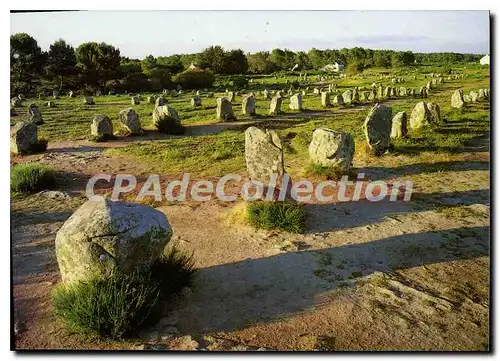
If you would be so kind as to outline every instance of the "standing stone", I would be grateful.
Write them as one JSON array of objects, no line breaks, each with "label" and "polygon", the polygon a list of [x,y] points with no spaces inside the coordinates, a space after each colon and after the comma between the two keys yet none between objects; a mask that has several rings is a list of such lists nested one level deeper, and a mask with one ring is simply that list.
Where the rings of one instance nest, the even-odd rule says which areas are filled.
[{"label": "standing stone", "polygon": [[198,107],[202,105],[201,98],[197,96],[190,99],[192,100],[190,102],[192,107]]},{"label": "standing stone", "polygon": [[163,106],[167,105],[168,102],[167,99],[162,96],[158,97],[155,101],[155,108],[161,106]]},{"label": "standing stone", "polygon": [[21,121],[11,128],[10,133],[10,149],[12,153],[17,154],[26,154],[32,152],[33,147],[37,145],[38,141],[37,124],[31,123]]},{"label": "standing stone", "polygon": [[133,96],[131,99],[131,104],[134,105],[139,105],[140,103],[140,98],[137,96]]},{"label": "standing stone", "polygon": [[14,107],[22,106],[22,99],[18,98],[19,97],[15,97],[11,99],[11,106]]},{"label": "standing stone", "polygon": [[339,95],[335,95],[333,99],[333,104],[336,105],[342,105],[344,104],[344,100],[342,95],[338,94]]},{"label": "standing stone", "polygon": [[217,98],[217,102],[216,117],[219,120],[225,121],[236,120],[236,117],[233,112],[231,102],[226,98]]},{"label": "standing stone", "polygon": [[396,92],[396,88],[392,87],[390,87],[390,97],[392,98],[396,98],[397,96]]},{"label": "standing stone", "polygon": [[37,125],[45,124],[44,123],[40,110],[36,105],[36,104],[30,104],[28,108],[28,121]]},{"label": "standing stone", "polygon": [[252,116],[255,115],[255,98],[253,94],[253,93],[250,94],[242,98],[242,114],[244,115],[248,115]]},{"label": "standing stone", "polygon": [[100,137],[104,137],[113,136],[113,128],[111,120],[105,115],[100,114],[95,116],[91,125],[91,135],[93,136]]},{"label": "standing stone", "polygon": [[52,101],[48,101],[50,102],[47,102],[47,107],[49,108],[53,108],[55,105],[56,104]]},{"label": "standing stone", "polygon": [[400,97],[407,96],[407,92],[405,87],[400,87],[399,91],[399,95],[402,96]]},{"label": "standing stone", "polygon": [[432,88],[432,81],[429,81],[426,85],[427,90],[431,90]]},{"label": "standing stone", "polygon": [[175,109],[167,105],[156,107],[153,112],[153,123],[156,129],[160,132],[167,134],[177,134],[182,133],[182,127],[181,123],[180,118]]},{"label": "standing stone", "polygon": [[95,104],[93,98],[89,96],[85,97],[84,98],[83,104],[84,103],[86,105],[93,105]]},{"label": "standing stone", "polygon": [[197,97],[198,96],[200,96],[200,92],[198,89],[196,92]]},{"label": "standing stone", "polygon": [[170,91],[169,95],[173,97],[177,97],[178,96],[178,92],[174,89],[171,91]]},{"label": "standing stone", "polygon": [[272,98],[270,105],[270,109],[269,114],[272,115],[277,115],[282,113],[281,107],[282,101],[283,98],[282,98],[279,93]]},{"label": "standing stone", "polygon": [[269,91],[267,89],[263,89],[265,90],[261,93],[264,95],[264,99],[268,100],[269,99],[270,99]]},{"label": "standing stone", "polygon": [[477,102],[479,93],[475,91],[471,91],[469,95],[470,95],[470,98],[472,102]]},{"label": "standing stone", "polygon": [[321,95],[321,105],[324,107],[329,107],[331,106],[330,97],[330,93],[328,92],[322,92]]},{"label": "standing stone", "polygon": [[313,91],[314,96],[315,95],[319,95],[320,93],[320,89],[318,88],[314,88]]},{"label": "standing stone", "polygon": [[228,98],[229,102],[234,102],[235,100],[235,93],[231,91],[229,91],[227,95],[227,100]]},{"label": "standing stone", "polygon": [[290,101],[289,108],[292,110],[298,110],[298,111],[302,110],[302,95],[300,94],[296,94],[290,97]]},{"label": "standing stone", "polygon": [[69,97],[72,98],[74,97],[74,95],[73,91],[70,90],[68,94]]},{"label": "standing stone", "polygon": [[383,99],[384,95],[384,91],[382,86],[379,86],[377,89],[377,94],[376,98],[379,99]]},{"label": "standing stone", "polygon": [[441,116],[440,113],[440,109],[439,105],[433,102],[429,102],[428,104],[427,102],[427,107],[431,115],[431,123],[436,124],[441,124],[442,122]]},{"label": "standing stone", "polygon": [[327,167],[333,167],[341,169],[344,171],[349,171],[352,165],[353,157],[354,157],[355,145],[353,137],[348,133],[335,131],[330,129],[320,128],[313,132],[312,140],[308,148],[311,161],[315,164]]},{"label": "standing stone", "polygon": [[465,95],[464,93],[463,98],[464,103],[470,103],[472,101],[470,95],[466,94]]},{"label": "standing stone", "polygon": [[451,100],[451,107],[454,108],[460,109],[464,107],[464,99],[463,92],[461,89],[457,89],[452,95]]},{"label": "standing stone", "polygon": [[176,88],[178,92],[182,90],[182,87],[179,83],[176,87]]},{"label": "standing stone", "polygon": [[391,91],[391,87],[386,87],[384,90],[384,92],[383,97],[385,98],[389,98],[391,94],[390,95]]},{"label": "standing stone", "polygon": [[161,212],[145,205],[123,202],[114,202],[102,197],[95,197],[82,204],[63,225],[57,233],[55,241],[55,251],[63,282],[67,285],[96,278],[102,279],[116,272],[127,274],[134,272],[147,271],[162,254],[173,233],[165,215]]},{"label": "standing stone", "polygon": [[119,115],[119,119],[121,123],[130,133],[135,134],[140,134],[141,132],[141,126],[138,115],[133,108],[128,108],[121,111],[120,111]]},{"label": "standing stone", "polygon": [[356,104],[359,103],[359,92],[357,87],[353,89],[352,94],[352,103]]},{"label": "standing stone", "polygon": [[432,116],[425,102],[418,102],[414,108],[410,116],[410,129],[417,129],[428,125],[432,123]]},{"label": "standing stone", "polygon": [[390,137],[392,125],[392,109],[382,104],[376,104],[370,111],[363,124],[363,128],[369,148],[373,151],[375,155],[381,155],[390,147]]},{"label": "standing stone", "polygon": [[147,103],[150,104],[155,104],[156,100],[156,97],[154,96],[148,96],[147,99]]},{"label": "standing stone", "polygon": [[403,111],[398,113],[393,117],[392,122],[391,138],[399,138],[406,137],[408,131],[407,130],[407,115],[405,111]]},{"label": "standing stone", "polygon": [[277,133],[272,130],[268,130],[264,131],[255,127],[249,127],[245,132],[245,157],[247,170],[251,179],[255,181],[259,181],[267,184],[271,178],[272,174],[274,173],[281,177],[284,173],[283,149],[281,141]]},{"label": "standing stone", "polygon": [[342,95],[343,100],[346,104],[350,104],[353,100],[352,95],[352,90],[346,90]]},{"label": "standing stone", "polygon": [[487,91],[484,90],[486,89],[479,89],[477,97],[477,100],[484,100],[486,97]]}]

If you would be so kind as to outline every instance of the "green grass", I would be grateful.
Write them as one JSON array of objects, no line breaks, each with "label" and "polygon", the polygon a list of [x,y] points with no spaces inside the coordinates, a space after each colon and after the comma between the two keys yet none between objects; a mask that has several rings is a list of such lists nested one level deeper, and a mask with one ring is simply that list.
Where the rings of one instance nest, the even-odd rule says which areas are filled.
[{"label": "green grass", "polygon": [[11,169],[10,180],[11,184],[10,188],[12,193],[31,193],[54,188],[56,183],[55,174],[54,170],[50,167],[39,163],[26,163],[13,166]]},{"label": "green grass", "polygon": [[303,204],[299,203],[285,202],[267,202],[257,201],[249,204],[247,210],[248,221],[250,225],[256,228],[269,229],[276,229],[294,233],[305,233],[305,212]]},{"label": "green grass", "polygon": [[310,163],[306,171],[306,176],[319,176],[325,179],[330,180],[340,180],[342,176],[346,175],[350,178],[355,175],[353,170],[346,171],[340,167],[328,166],[324,166],[314,163]]},{"label": "green grass", "polygon": [[70,330],[87,337],[100,337],[118,339],[137,332],[140,328],[148,325],[157,320],[163,301],[177,293],[185,286],[190,286],[194,273],[192,258],[181,254],[174,247],[171,252],[158,260],[148,272],[125,274],[115,274],[104,279],[96,279],[78,283],[67,286],[62,284],[55,288],[52,299],[55,315],[65,323]]}]

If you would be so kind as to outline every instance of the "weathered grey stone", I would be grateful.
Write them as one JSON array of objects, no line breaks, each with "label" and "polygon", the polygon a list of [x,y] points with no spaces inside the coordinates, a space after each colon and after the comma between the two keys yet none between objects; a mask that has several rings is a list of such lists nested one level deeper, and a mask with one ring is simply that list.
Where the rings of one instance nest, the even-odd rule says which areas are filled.
[{"label": "weathered grey stone", "polygon": [[35,124],[39,125],[44,124],[44,123],[41,112],[38,107],[34,104],[30,104],[28,108],[28,121]]},{"label": "weathered grey stone", "polygon": [[383,99],[384,95],[384,90],[382,86],[379,86],[377,89],[377,94],[376,98],[379,99]]},{"label": "weathered grey stone", "polygon": [[111,120],[105,115],[100,114],[95,116],[91,125],[91,135],[100,137],[101,136],[112,136],[113,134],[113,128]]},{"label": "weathered grey stone", "polygon": [[414,108],[410,116],[410,129],[417,129],[428,125],[432,123],[433,119],[431,114],[425,102],[418,102]]},{"label": "weathered grey stone", "polygon": [[54,99],[58,99],[59,97],[59,92],[56,90],[54,90],[53,93],[53,97]]},{"label": "weathered grey stone", "polygon": [[68,97],[73,98],[74,96],[74,95],[73,91],[70,90],[68,94]]},{"label": "weathered grey stone", "polygon": [[390,98],[391,94],[391,87],[386,87],[384,90],[383,97],[386,98]]},{"label": "weathered grey stone", "polygon": [[140,100],[138,96],[135,96],[131,97],[131,104],[134,105],[138,105],[140,104]]},{"label": "weathered grey stone", "polygon": [[236,117],[233,112],[231,102],[226,98],[217,98],[217,102],[216,117],[219,120],[225,121],[236,120]]},{"label": "weathered grey stone", "polygon": [[281,141],[277,133],[272,130],[268,130],[264,131],[255,127],[249,127],[245,132],[245,157],[247,170],[251,179],[255,181],[259,181],[267,184],[271,178],[273,173],[278,175],[278,177],[284,174],[284,169],[283,150]]},{"label": "weathered grey stone", "polygon": [[320,94],[320,89],[318,88],[314,88],[313,90],[313,94],[318,95]]},{"label": "weathered grey stone", "polygon": [[53,101],[49,101],[48,103],[47,101],[47,106],[48,108],[52,108],[55,107],[55,103]]},{"label": "weathered grey stone", "polygon": [[230,102],[234,102],[235,100],[235,93],[231,91],[230,90],[227,94],[227,98]]},{"label": "weathered grey stone", "polygon": [[363,128],[368,145],[375,155],[383,154],[390,146],[390,137],[392,125],[392,109],[382,104],[376,104],[370,111],[363,124]]},{"label": "weathered grey stone", "polygon": [[321,105],[324,107],[329,107],[331,106],[330,97],[330,93],[328,92],[322,92],[321,95]]},{"label": "weathered grey stone", "polygon": [[359,103],[359,92],[357,87],[352,90],[352,100],[351,102],[355,104]]},{"label": "weathered grey stone", "polygon": [[470,91],[470,94],[469,95],[472,102],[477,102],[479,93],[475,91]]},{"label": "weathered grey stone", "polygon": [[127,108],[119,112],[119,119],[121,123],[130,133],[135,134],[140,134],[141,132],[141,126],[138,115],[135,111],[135,110],[131,108]]},{"label": "weathered grey stone", "polygon": [[407,91],[405,87],[400,87],[399,90],[399,94],[401,97],[406,96],[407,96]]},{"label": "weathered grey stone", "polygon": [[338,94],[339,95],[335,95],[333,99],[333,104],[336,105],[342,105],[344,104],[344,100],[342,95]]},{"label": "weathered grey stone", "polygon": [[83,103],[86,105],[93,105],[95,104],[93,98],[89,96],[85,97],[84,98]]},{"label": "weathered grey stone", "polygon": [[155,108],[161,106],[163,106],[167,105],[168,102],[167,99],[162,96],[158,97],[155,101]]},{"label": "weathered grey stone", "polygon": [[344,103],[348,104],[352,103],[353,100],[352,95],[352,90],[346,90],[342,95],[342,96]]},{"label": "weathered grey stone", "polygon": [[114,272],[130,273],[135,271],[148,270],[163,252],[173,233],[165,215],[159,211],[144,205],[122,202],[113,202],[98,196],[87,201],[66,221],[58,232],[55,241],[55,247],[56,255],[63,282],[69,284],[96,278],[103,278]]},{"label": "weathered grey stone", "polygon": [[197,96],[192,98],[191,99],[190,103],[192,107],[198,107],[202,105],[201,98]]},{"label": "weathered grey stone", "polygon": [[262,93],[264,97],[264,99],[268,100],[269,99],[270,99],[269,91],[266,89],[264,89],[264,91]]},{"label": "weathered grey stone", "polygon": [[486,98],[486,94],[485,89],[479,89],[477,93],[477,99],[475,100],[484,100]]},{"label": "weathered grey stone", "polygon": [[10,149],[12,153],[17,154],[26,154],[31,152],[33,147],[38,143],[37,125],[34,123],[20,121],[10,129]]},{"label": "weathered grey stone", "polygon": [[153,94],[153,96],[148,96],[147,99],[147,103],[150,104],[155,104],[156,100],[156,98]]},{"label": "weathered grey stone", "polygon": [[452,95],[451,100],[451,107],[454,108],[460,109],[464,107],[464,97],[463,92],[461,89],[457,89]]},{"label": "weathered grey stone", "polygon": [[251,115],[249,116],[255,115],[255,98],[253,94],[253,93],[250,94],[242,98],[242,114],[245,115]]},{"label": "weathered grey stone", "polygon": [[465,95],[464,93],[463,98],[464,103],[468,103],[472,102],[470,95],[466,94]]},{"label": "weathered grey stone", "polygon": [[270,105],[270,109],[269,114],[272,115],[277,115],[282,113],[281,107],[282,101],[283,98],[282,98],[279,93],[272,98]]},{"label": "weathered grey stone", "polygon": [[300,94],[296,94],[290,97],[290,101],[289,108],[292,110],[302,110],[302,95]]},{"label": "weathered grey stone", "polygon": [[408,127],[407,122],[407,115],[405,111],[403,111],[398,113],[393,117],[392,121],[391,138],[397,138],[406,137],[408,131],[407,130]]},{"label": "weathered grey stone", "polygon": [[428,104],[427,102],[427,107],[431,115],[431,123],[436,124],[440,124],[443,122],[441,116],[440,112],[440,108],[438,104],[433,102],[429,102]]},{"label": "weathered grey stone", "polygon": [[14,107],[22,106],[22,104],[23,100],[17,97],[15,97],[11,99],[11,106]]},{"label": "weathered grey stone", "polygon": [[167,105],[159,106],[154,109],[153,114],[153,123],[156,129],[161,132],[166,133],[176,133],[178,129],[169,129],[170,126],[177,128],[181,126],[181,122],[180,118],[175,109]]},{"label": "weathered grey stone", "polygon": [[330,129],[320,128],[313,132],[312,140],[309,146],[309,156],[313,163],[329,167],[335,167],[347,171],[351,168],[355,149],[355,145],[353,137],[348,133],[335,131]]}]

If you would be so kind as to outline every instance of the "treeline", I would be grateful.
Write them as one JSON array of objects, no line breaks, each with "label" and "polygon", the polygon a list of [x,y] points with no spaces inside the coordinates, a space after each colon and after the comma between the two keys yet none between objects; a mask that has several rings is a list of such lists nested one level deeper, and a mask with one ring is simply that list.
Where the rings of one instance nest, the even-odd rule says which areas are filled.
[{"label": "treeline", "polygon": [[[199,53],[154,57],[150,55],[143,59],[132,59],[121,56],[119,49],[107,43],[85,42],[75,49],[61,39],[53,43],[47,51],[42,51],[34,38],[24,32],[10,36],[11,72],[11,94],[58,90],[80,89],[85,93],[93,94],[98,91],[158,91],[179,84],[189,88],[210,87],[215,80],[215,74],[225,75],[246,74],[270,74],[278,72],[317,70],[328,64],[339,62],[346,66],[346,71],[353,73],[372,67],[402,67],[418,63],[446,63],[478,61],[482,55],[446,53],[416,54],[409,51],[374,50],[358,47],[352,48],[319,50],[314,48],[307,52],[275,49],[270,52],[264,51],[246,55],[241,49],[225,50],[220,46],[211,46]],[[196,69],[189,69],[194,64]]]}]

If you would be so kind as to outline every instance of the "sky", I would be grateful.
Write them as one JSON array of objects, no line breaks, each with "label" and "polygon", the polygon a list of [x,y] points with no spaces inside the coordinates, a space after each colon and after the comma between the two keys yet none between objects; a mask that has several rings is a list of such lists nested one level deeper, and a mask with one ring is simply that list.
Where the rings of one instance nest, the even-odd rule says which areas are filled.
[{"label": "sky", "polygon": [[141,59],[150,54],[154,56],[166,56],[177,53],[196,53],[211,45],[220,45],[226,49],[240,48],[247,52],[285,48],[295,51],[307,51],[314,47],[318,49],[338,49],[358,46],[375,49],[410,50],[414,52],[451,52],[489,54],[489,11],[484,11],[83,11],[77,12],[27,13],[11,13],[11,34],[25,32],[34,37],[43,50],[48,50],[50,44],[62,38],[75,47],[86,41],[107,42],[119,48],[122,56]]}]

